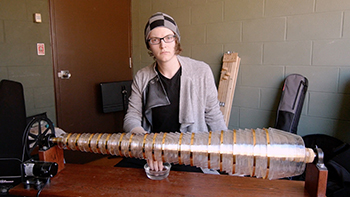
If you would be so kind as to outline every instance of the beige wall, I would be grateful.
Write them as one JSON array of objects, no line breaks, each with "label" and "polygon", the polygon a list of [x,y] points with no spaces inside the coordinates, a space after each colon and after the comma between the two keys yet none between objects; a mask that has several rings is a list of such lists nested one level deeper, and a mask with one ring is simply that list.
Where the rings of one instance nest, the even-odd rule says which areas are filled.
[{"label": "beige wall", "polygon": [[238,52],[242,59],[229,126],[230,129],[243,128],[257,128],[273,126],[283,81],[288,74],[297,73],[304,75],[309,79],[309,88],[304,105],[298,131],[300,135],[322,133],[338,137],[346,141],[350,142],[350,75],[350,1],[343,0],[311,0],[132,0],[133,61],[135,72],[153,61],[148,55],[144,42],[143,33],[144,26],[150,15],[158,11],[164,12],[174,17],[178,24],[181,34],[181,43],[184,49],[183,55],[205,61],[210,65],[217,80],[220,73],[222,55],[228,50]]}]

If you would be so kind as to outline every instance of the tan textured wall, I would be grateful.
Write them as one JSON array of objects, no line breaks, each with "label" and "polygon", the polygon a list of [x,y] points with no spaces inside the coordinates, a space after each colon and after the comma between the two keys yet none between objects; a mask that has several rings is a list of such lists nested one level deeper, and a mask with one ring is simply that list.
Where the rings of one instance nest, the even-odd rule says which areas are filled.
[{"label": "tan textured wall", "polygon": [[245,128],[269,127],[274,125],[275,117],[284,78],[291,73],[298,73],[307,77],[310,83],[303,109],[298,131],[300,135],[322,133],[338,137],[346,141],[350,142],[350,79],[350,1],[342,0],[316,0],[153,0],[132,0],[133,61],[135,71],[151,63],[152,59],[148,56],[143,37],[144,26],[150,15],[158,11],[164,12],[174,17],[178,24],[181,34],[181,43],[184,49],[183,55],[205,61],[210,65],[217,80],[220,74],[222,54],[228,50],[238,52],[242,59],[234,101],[229,125],[230,129]]}]

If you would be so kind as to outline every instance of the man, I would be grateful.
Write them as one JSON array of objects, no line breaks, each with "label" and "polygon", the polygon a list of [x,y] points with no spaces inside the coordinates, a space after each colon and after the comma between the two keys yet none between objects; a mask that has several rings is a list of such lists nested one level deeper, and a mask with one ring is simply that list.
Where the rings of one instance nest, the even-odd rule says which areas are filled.
[{"label": "man", "polygon": [[[159,12],[151,16],[146,25],[145,30],[145,42],[150,55],[155,59],[154,63],[138,71],[135,76],[132,86],[132,91],[129,101],[129,105],[127,113],[124,119],[124,131],[140,134],[154,132],[208,132],[208,128],[213,131],[223,130],[227,130],[219,104],[216,86],[212,71],[206,63],[178,55],[182,52],[180,44],[180,33],[177,25],[174,19],[170,15]],[[162,170],[162,162],[149,159],[147,161],[152,170]]]}]

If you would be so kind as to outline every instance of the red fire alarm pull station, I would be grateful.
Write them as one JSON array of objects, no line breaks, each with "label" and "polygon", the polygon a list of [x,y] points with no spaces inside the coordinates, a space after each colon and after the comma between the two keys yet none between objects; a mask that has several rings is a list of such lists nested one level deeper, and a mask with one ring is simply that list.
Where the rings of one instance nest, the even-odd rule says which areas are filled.
[{"label": "red fire alarm pull station", "polygon": [[37,55],[45,55],[45,44],[43,43],[37,43]]}]

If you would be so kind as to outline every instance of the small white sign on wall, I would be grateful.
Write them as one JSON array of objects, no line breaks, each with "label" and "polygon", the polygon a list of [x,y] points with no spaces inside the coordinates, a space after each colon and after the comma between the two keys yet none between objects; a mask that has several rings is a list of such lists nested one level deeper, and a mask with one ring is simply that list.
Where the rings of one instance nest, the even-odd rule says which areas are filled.
[{"label": "small white sign on wall", "polygon": [[41,13],[34,13],[34,22],[39,23],[41,23],[42,22]]},{"label": "small white sign on wall", "polygon": [[43,43],[37,43],[37,55],[45,55],[45,44]]}]

